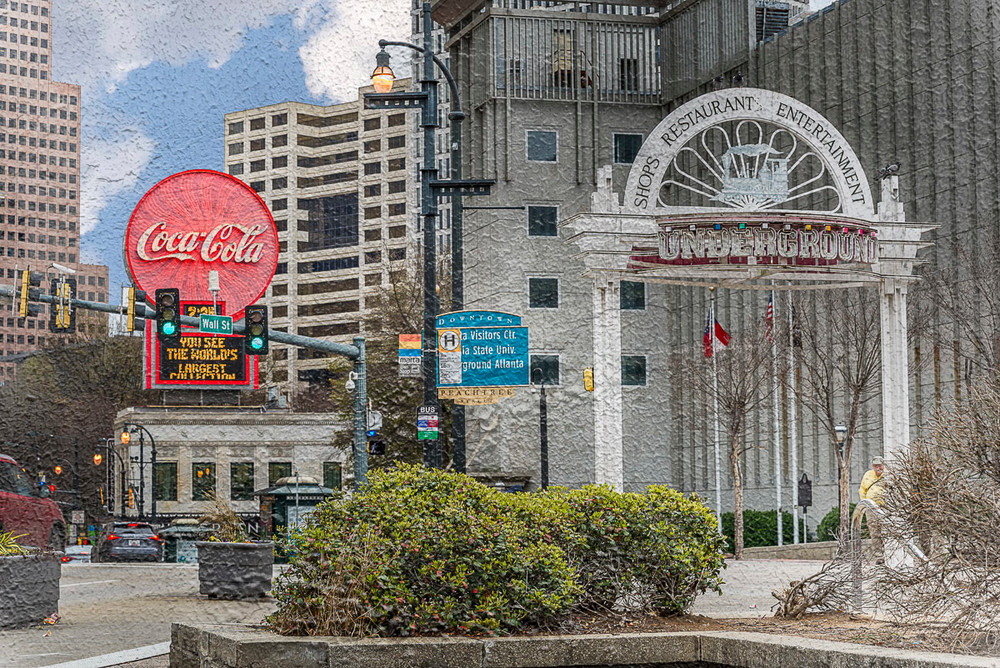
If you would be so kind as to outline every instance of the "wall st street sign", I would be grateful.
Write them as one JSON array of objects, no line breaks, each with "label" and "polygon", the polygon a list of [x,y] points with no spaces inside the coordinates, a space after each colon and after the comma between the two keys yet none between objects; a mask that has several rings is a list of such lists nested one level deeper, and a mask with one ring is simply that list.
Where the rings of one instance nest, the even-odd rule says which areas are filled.
[{"label": "wall st street sign", "polygon": [[220,288],[217,298],[227,303],[234,318],[239,319],[247,305],[254,303],[263,295],[275,272],[278,254],[277,230],[268,208],[256,193],[241,181],[224,173],[207,170],[191,170],[172,175],[156,185],[145,194],[133,212],[126,231],[123,250],[128,270],[136,286],[152,295],[157,288],[176,287],[184,300],[212,300],[209,288],[209,271],[218,271]]}]

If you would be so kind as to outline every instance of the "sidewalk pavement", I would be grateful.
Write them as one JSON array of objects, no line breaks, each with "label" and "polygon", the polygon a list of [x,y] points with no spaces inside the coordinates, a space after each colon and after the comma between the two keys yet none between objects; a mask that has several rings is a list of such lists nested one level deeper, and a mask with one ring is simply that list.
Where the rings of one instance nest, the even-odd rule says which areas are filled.
[{"label": "sidewalk pavement", "polygon": [[726,568],[722,573],[724,582],[722,596],[708,591],[697,598],[691,614],[717,618],[758,618],[772,615],[772,606],[777,602],[770,592],[785,588],[791,581],[804,579],[820,571],[825,562],[821,561],[787,560],[736,560],[726,560]]}]

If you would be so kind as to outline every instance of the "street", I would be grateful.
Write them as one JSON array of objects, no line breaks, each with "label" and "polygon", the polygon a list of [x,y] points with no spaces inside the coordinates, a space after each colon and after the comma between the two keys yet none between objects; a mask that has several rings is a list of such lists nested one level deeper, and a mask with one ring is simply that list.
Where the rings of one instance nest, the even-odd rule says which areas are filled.
[{"label": "street", "polygon": [[54,625],[0,632],[0,666],[31,668],[56,664],[169,642],[171,622],[178,621],[229,623],[256,623],[275,609],[271,599],[256,601],[227,601],[211,600],[198,594],[198,568],[194,565],[160,563],[156,564],[78,564],[63,566],[60,587],[59,621]]}]

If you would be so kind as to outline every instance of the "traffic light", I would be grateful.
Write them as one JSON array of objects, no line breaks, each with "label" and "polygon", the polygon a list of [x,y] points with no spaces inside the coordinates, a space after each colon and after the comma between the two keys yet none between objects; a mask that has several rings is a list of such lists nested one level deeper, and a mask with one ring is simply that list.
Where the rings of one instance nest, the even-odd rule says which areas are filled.
[{"label": "traffic light", "polygon": [[156,290],[155,296],[156,304],[157,335],[158,341],[177,341],[180,337],[179,289],[175,288],[162,288]]},{"label": "traffic light", "polygon": [[49,330],[55,333],[76,332],[76,310],[72,303],[76,296],[76,280],[61,275],[58,279],[53,280],[50,293],[57,297],[58,301],[50,305],[50,315]]},{"label": "traffic light", "polygon": [[95,465],[96,466],[100,466],[103,460],[103,456],[102,454],[98,452],[93,455],[93,461]]},{"label": "traffic light", "polygon": [[584,387],[586,391],[590,392],[594,392],[594,376],[592,368],[588,367],[589,368],[584,369],[583,375],[584,381]]},{"label": "traffic light", "polygon": [[56,465],[54,468],[54,473],[57,475],[61,475],[62,471],[63,471],[62,467],[60,465]]},{"label": "traffic light", "polygon": [[41,274],[37,272],[32,273],[29,269],[25,268],[21,273],[20,280],[20,290],[15,305],[15,309],[19,318],[36,317],[41,313],[41,305],[30,303],[38,300],[40,296]]},{"label": "traffic light", "polygon": [[268,318],[266,305],[252,305],[245,308],[245,354],[250,355],[262,355],[267,354],[269,349],[268,340]]},{"label": "traffic light", "polygon": [[126,326],[128,332],[145,329],[145,307],[147,295],[146,291],[133,287],[129,287],[127,293],[127,321]]},{"label": "traffic light", "polygon": [[370,429],[368,432],[367,448],[368,454],[376,456],[384,456],[386,452],[385,444],[384,441],[379,438],[376,430]]},{"label": "traffic light", "polygon": [[131,486],[128,489],[128,508],[135,508],[134,492]]}]

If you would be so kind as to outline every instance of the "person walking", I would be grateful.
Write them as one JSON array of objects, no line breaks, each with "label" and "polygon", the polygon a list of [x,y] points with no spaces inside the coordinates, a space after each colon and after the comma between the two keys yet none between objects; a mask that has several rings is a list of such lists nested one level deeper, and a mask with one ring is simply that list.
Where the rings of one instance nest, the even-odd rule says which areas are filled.
[{"label": "person walking", "polygon": [[[880,508],[884,506],[884,488],[883,484],[884,462],[881,457],[873,457],[871,461],[871,469],[865,473],[860,485],[859,494],[861,500],[871,499]],[[876,563],[880,565],[884,563],[884,547],[882,533],[879,519],[874,513],[868,513],[867,521],[874,548],[877,557]]]}]

